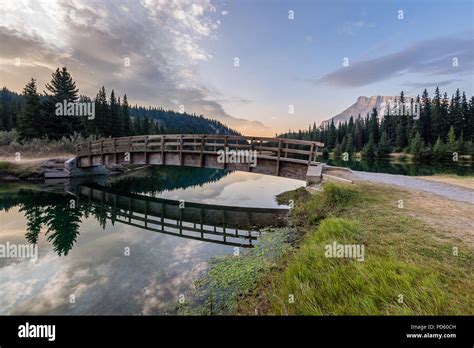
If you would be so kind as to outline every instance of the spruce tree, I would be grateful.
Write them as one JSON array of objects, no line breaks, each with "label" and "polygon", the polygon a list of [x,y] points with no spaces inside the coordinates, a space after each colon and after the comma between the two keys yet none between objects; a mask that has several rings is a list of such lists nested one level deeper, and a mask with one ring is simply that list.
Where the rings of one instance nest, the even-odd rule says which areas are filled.
[{"label": "spruce tree", "polygon": [[376,148],[376,144],[375,143],[372,135],[370,135],[368,143],[362,148],[361,153],[362,157],[370,159],[371,158],[375,157]]},{"label": "spruce tree", "polygon": [[108,134],[112,137],[118,137],[122,135],[122,121],[119,117],[119,112],[117,99],[116,99],[114,90],[112,89],[110,96],[110,99],[108,107],[108,114],[106,118],[106,126],[108,130]]},{"label": "spruce tree", "polygon": [[129,107],[127,96],[126,93],[123,98],[122,107],[122,115],[123,119],[122,121],[124,128],[124,136],[128,136],[132,135],[132,128],[130,116]]},{"label": "spruce tree", "polygon": [[81,121],[78,116],[56,115],[56,103],[75,103],[78,99],[78,90],[71,76],[66,67],[61,69],[57,68],[55,72],[53,73],[51,82],[46,84],[47,93],[45,90],[46,99],[44,107],[44,117],[43,121],[46,134],[49,138],[58,139],[64,136],[70,135],[75,132],[80,132]]},{"label": "spruce tree", "polygon": [[389,156],[389,155],[391,152],[391,148],[389,143],[387,134],[384,132],[381,137],[377,147],[376,152],[377,157],[381,157],[381,158]]},{"label": "spruce tree", "polygon": [[447,142],[446,147],[448,152],[451,154],[458,151],[458,143],[456,139],[456,135],[455,133],[454,126],[451,126],[449,132],[448,131]]},{"label": "spruce tree", "polygon": [[423,153],[424,145],[422,138],[419,132],[416,132],[415,136],[412,140],[410,146],[410,153],[417,159],[421,158]]},{"label": "spruce tree", "polygon": [[25,104],[24,111],[20,115],[18,129],[21,139],[43,138],[44,134],[44,131],[40,116],[41,109],[40,98],[39,94],[37,93],[36,80],[32,78],[26,85],[23,91],[23,94],[25,98]]},{"label": "spruce tree", "polygon": [[443,159],[446,155],[446,146],[442,140],[440,136],[438,136],[437,140],[433,148],[433,155],[435,159],[439,160]]},{"label": "spruce tree", "polygon": [[433,99],[431,105],[431,120],[432,118],[431,125],[431,139],[435,139],[438,134],[444,132],[444,123],[442,119],[443,115],[442,116],[441,103],[441,97],[439,87],[436,88]]},{"label": "spruce tree", "polygon": [[422,94],[421,101],[420,120],[419,118],[420,126],[420,133],[424,142],[427,144],[431,143],[431,106],[431,102],[427,90],[425,89]]},{"label": "spruce tree", "polygon": [[379,127],[377,109],[373,108],[368,124],[368,127],[369,141],[371,136],[374,143],[379,140]]}]

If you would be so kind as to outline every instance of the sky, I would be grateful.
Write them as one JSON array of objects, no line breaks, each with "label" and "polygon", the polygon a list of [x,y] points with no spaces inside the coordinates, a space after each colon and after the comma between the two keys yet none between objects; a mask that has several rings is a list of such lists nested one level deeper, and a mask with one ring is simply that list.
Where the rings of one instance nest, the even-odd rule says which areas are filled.
[{"label": "sky", "polygon": [[471,97],[474,89],[474,11],[473,0],[411,0],[407,1],[371,0],[238,0],[224,1],[202,0],[63,0],[3,0],[0,9],[0,85],[19,92],[31,77],[37,78],[40,92],[57,66],[68,66],[81,93],[94,97],[101,86],[127,96],[131,104],[157,106],[194,113],[217,119],[247,135],[271,135],[291,129],[307,128],[310,123],[319,123],[341,112],[355,102],[358,96],[397,95],[403,90],[407,96],[415,96],[427,88],[431,95],[437,85],[450,96],[458,87]]}]

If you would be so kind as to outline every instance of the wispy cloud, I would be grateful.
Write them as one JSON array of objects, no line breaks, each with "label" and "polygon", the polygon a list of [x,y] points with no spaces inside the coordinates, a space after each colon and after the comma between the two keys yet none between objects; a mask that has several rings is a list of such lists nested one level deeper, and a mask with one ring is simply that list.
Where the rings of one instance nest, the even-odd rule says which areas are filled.
[{"label": "wispy cloud", "polygon": [[[344,87],[357,87],[388,79],[408,73],[423,73],[429,75],[451,75],[460,76],[474,69],[474,39],[442,38],[430,40],[421,41],[410,46],[398,52],[371,59],[353,63],[346,67],[343,67],[320,78],[307,80],[313,83],[326,83],[330,85]],[[453,66],[453,58],[457,58],[458,66]]]},{"label": "wispy cloud", "polygon": [[450,80],[445,80],[434,82],[420,82],[422,83],[414,82],[410,82],[408,81],[403,84],[406,86],[420,89],[423,88],[440,87],[449,85],[455,82],[458,82],[462,80],[460,79],[448,79]]},{"label": "wispy cloud", "polygon": [[[203,41],[215,39],[220,23],[216,17],[217,10],[209,0],[179,0],[169,1],[147,0],[89,1],[85,0],[53,1],[42,2],[22,0],[3,1],[0,10],[0,38],[2,45],[0,56],[0,69],[3,84],[19,90],[30,77],[36,77],[41,86],[48,80],[54,67],[67,65],[77,82],[81,93],[94,96],[102,85],[114,89],[121,94],[126,93],[132,102],[148,105],[157,105],[175,109],[182,104],[187,111],[218,119],[240,129],[265,128],[261,123],[232,118],[213,97],[214,93],[202,84],[198,69],[199,62],[211,60],[213,56],[201,46]],[[23,63],[19,68],[13,64],[18,56]],[[130,59],[130,66],[124,66],[125,58]]]}]

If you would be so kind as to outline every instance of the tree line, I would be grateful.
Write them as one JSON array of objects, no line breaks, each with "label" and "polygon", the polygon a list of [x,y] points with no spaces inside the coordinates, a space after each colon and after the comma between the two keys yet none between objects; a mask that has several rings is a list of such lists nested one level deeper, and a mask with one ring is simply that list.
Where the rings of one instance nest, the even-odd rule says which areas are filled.
[{"label": "tree line", "polygon": [[[36,80],[32,78],[26,85],[21,94],[10,91],[5,87],[0,91],[0,131],[10,131],[14,129],[18,131],[21,141],[36,138],[58,139],[76,134],[86,137],[93,135],[99,137],[115,137],[150,134],[190,133],[217,134],[239,134],[218,121],[191,114],[181,113],[154,107],[130,106],[126,94],[122,98],[112,89],[108,96],[104,86],[100,89],[94,99],[80,94],[75,82],[66,67],[58,68],[53,72],[51,81],[45,85],[46,90],[39,94]],[[93,118],[73,116],[56,115],[56,103],[94,103],[95,113]]]},{"label": "tree line", "polygon": [[403,152],[410,153],[416,158],[435,158],[440,159],[451,158],[454,152],[461,154],[474,155],[474,96],[468,100],[465,93],[457,89],[450,99],[446,92],[442,95],[437,87],[433,97],[430,97],[426,89],[415,98],[406,98],[403,91],[400,93],[399,102],[406,105],[419,105],[419,114],[415,115],[404,112],[400,115],[387,112],[379,117],[377,109],[373,109],[371,113],[364,116],[359,115],[350,117],[349,121],[341,122],[336,126],[334,120],[319,127],[314,122],[308,129],[295,132],[290,131],[278,136],[290,138],[323,142],[326,146],[324,153],[326,157],[329,151],[333,151],[336,157],[346,152],[349,156],[360,151],[362,156],[367,158],[386,157],[393,152]]}]

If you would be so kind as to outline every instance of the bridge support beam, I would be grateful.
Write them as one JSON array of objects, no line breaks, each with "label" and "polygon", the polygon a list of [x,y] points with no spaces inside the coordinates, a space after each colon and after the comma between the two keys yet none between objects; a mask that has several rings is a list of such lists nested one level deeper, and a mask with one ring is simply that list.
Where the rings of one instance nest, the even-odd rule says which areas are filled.
[{"label": "bridge support beam", "polygon": [[62,178],[83,177],[92,176],[105,175],[109,172],[104,165],[102,165],[91,167],[80,168],[77,166],[78,160],[77,158],[71,158],[65,162],[63,170],[57,171],[48,171],[44,173],[45,177],[49,179],[58,178]]}]

